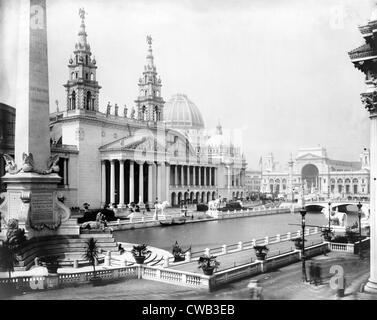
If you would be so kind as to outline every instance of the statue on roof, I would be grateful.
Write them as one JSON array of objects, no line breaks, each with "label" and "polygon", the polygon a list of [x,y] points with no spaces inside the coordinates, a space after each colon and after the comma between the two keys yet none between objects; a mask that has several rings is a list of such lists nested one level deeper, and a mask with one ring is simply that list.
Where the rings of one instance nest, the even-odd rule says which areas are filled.
[{"label": "statue on roof", "polygon": [[124,107],[123,114],[126,119],[127,117],[127,115],[128,109],[125,103]]},{"label": "statue on roof", "polygon": [[153,40],[151,36],[152,35],[148,35],[146,39],[147,39],[147,43],[151,46],[152,44],[152,40]]},{"label": "statue on roof", "polygon": [[110,115],[111,107],[110,102],[108,102],[106,109],[106,116],[109,116]]},{"label": "statue on roof", "polygon": [[86,19],[85,18],[86,13],[87,14],[84,9],[85,8],[80,8],[79,11],[79,15],[82,20]]}]

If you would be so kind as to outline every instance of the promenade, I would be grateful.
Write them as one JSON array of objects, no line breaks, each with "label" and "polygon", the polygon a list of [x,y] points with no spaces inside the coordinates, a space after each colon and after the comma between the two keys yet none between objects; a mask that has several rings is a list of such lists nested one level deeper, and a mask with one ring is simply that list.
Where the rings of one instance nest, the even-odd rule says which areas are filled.
[{"label": "promenade", "polygon": [[[320,263],[322,270],[323,283],[317,287],[301,281],[301,262],[295,263],[272,272],[261,274],[252,279],[259,279],[263,288],[263,300],[334,300],[339,299],[343,300],[358,299],[367,300],[371,299],[377,300],[376,296],[358,292],[361,284],[369,277],[369,255],[361,261],[357,255],[335,252],[331,252],[325,256],[321,255],[311,259]],[[11,297],[12,300],[29,300],[36,299],[40,300],[55,299],[78,299],[89,300],[93,299],[136,300],[201,300],[205,299],[214,300],[232,299],[243,300],[251,299],[247,287],[250,278],[246,278],[229,284],[211,293],[204,290],[199,290],[153,281],[132,279],[97,287],[86,285],[78,287],[28,293]],[[329,272],[331,265],[339,265],[343,267],[345,272],[347,286],[344,298],[337,298],[335,290],[330,288],[329,281],[331,276]]]}]

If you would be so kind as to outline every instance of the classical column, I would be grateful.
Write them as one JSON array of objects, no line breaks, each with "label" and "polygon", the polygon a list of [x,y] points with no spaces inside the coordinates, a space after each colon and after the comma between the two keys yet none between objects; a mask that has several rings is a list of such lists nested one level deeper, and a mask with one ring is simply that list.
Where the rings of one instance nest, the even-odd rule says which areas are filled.
[{"label": "classical column", "polygon": [[139,166],[139,203],[144,203],[144,188],[143,181],[144,183],[143,174],[143,162],[138,162]]},{"label": "classical column", "polygon": [[227,166],[228,170],[228,188],[232,187],[231,186],[231,167],[229,166]]},{"label": "classical column", "polygon": [[184,186],[184,167],[185,166],[181,165],[181,186]]},{"label": "classical column", "polygon": [[129,199],[130,203],[135,202],[134,195],[134,163],[131,159],[130,163],[129,178]]},{"label": "classical column", "polygon": [[187,186],[190,186],[190,167],[188,164],[187,169]]},{"label": "classical column", "polygon": [[101,161],[101,203],[103,206],[106,202],[106,165],[105,161]]},{"label": "classical column", "polygon": [[157,189],[157,197],[159,202],[160,202],[164,201],[162,199],[161,181],[162,179],[161,175],[162,167],[162,163],[160,162],[158,162],[156,167],[156,171]]},{"label": "classical column", "polygon": [[110,204],[112,207],[115,202],[115,160],[112,159],[110,162]]},{"label": "classical column", "polygon": [[209,170],[209,186],[210,186],[214,185],[212,183],[212,167],[210,167]]},{"label": "classical column", "polygon": [[152,206],[154,202],[153,193],[153,185],[154,181],[153,176],[153,162],[148,162],[148,202],[150,206]]},{"label": "classical column", "polygon": [[174,178],[175,186],[178,186],[178,166],[176,165],[174,165]]},{"label": "classical column", "polygon": [[64,170],[64,185],[68,185],[68,160],[69,159],[65,158],[63,163],[64,167],[63,172]]},{"label": "classical column", "polygon": [[203,167],[199,166],[198,169],[199,174],[198,175],[199,182],[198,185],[201,186],[202,185],[201,181],[202,183],[201,178],[201,168]]},{"label": "classical column", "polygon": [[169,184],[170,178],[170,164],[166,162],[165,165],[165,171],[166,175],[165,184],[165,196],[166,200],[170,203],[169,190],[170,192],[170,182]]},{"label": "classical column", "polygon": [[193,185],[196,186],[196,166],[193,166]]},{"label": "classical column", "polygon": [[214,185],[217,186],[217,168],[214,168]]},{"label": "classical column", "polygon": [[119,165],[119,207],[124,207],[125,203],[124,202],[124,166],[125,160],[120,160]]}]

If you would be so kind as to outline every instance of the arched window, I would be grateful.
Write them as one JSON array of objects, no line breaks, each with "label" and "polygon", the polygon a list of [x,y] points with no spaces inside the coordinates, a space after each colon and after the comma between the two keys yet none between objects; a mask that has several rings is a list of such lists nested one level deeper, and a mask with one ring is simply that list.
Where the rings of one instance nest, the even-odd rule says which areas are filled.
[{"label": "arched window", "polygon": [[91,73],[90,78],[91,81],[94,81],[94,75],[95,74]]},{"label": "arched window", "polygon": [[145,96],[147,96],[147,90],[145,90]]},{"label": "arched window", "polygon": [[72,110],[76,109],[76,95],[75,91],[72,91],[71,104],[71,108]]},{"label": "arched window", "polygon": [[87,54],[86,56],[86,65],[88,65],[88,59],[89,61]]},{"label": "arched window", "polygon": [[87,73],[85,75],[87,81],[89,78],[89,74]]},{"label": "arched window", "polygon": [[71,74],[71,80],[73,80],[75,76],[75,73],[73,71]]},{"label": "arched window", "polygon": [[86,100],[86,104],[85,108],[88,110],[91,110],[92,109],[91,104],[91,92],[89,91],[88,90]]},{"label": "arched window", "polygon": [[75,55],[76,63],[77,65],[78,63],[78,55]]},{"label": "arched window", "polygon": [[78,77],[78,72],[76,72],[76,80]]}]

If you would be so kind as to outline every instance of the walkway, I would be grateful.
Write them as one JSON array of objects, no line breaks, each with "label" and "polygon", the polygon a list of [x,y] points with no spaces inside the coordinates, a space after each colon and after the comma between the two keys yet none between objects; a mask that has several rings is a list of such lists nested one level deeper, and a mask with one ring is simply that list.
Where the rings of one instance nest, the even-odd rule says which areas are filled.
[{"label": "walkway", "polygon": [[[329,287],[329,268],[333,265],[340,265],[344,268],[347,282],[346,296],[340,299],[372,299],[377,300],[377,296],[357,292],[360,287],[361,282],[367,278],[369,271],[369,258],[360,261],[357,255],[332,252],[325,256],[320,256],[313,259],[319,262],[322,268],[323,284],[317,287],[303,282],[301,278],[301,263],[296,263],[273,272],[259,275],[253,279],[260,279],[263,289],[263,296],[265,300],[275,299],[290,300],[317,300],[338,299],[335,291]],[[245,300],[249,299],[249,293],[246,287],[250,279],[246,279],[229,284],[214,292],[210,293],[206,291],[198,290],[152,281],[134,279],[97,287],[88,285],[72,288],[29,293],[11,298],[15,300],[34,299],[42,300],[47,299],[85,299],[142,300],[196,300],[211,299],[215,300],[232,299]]]}]

